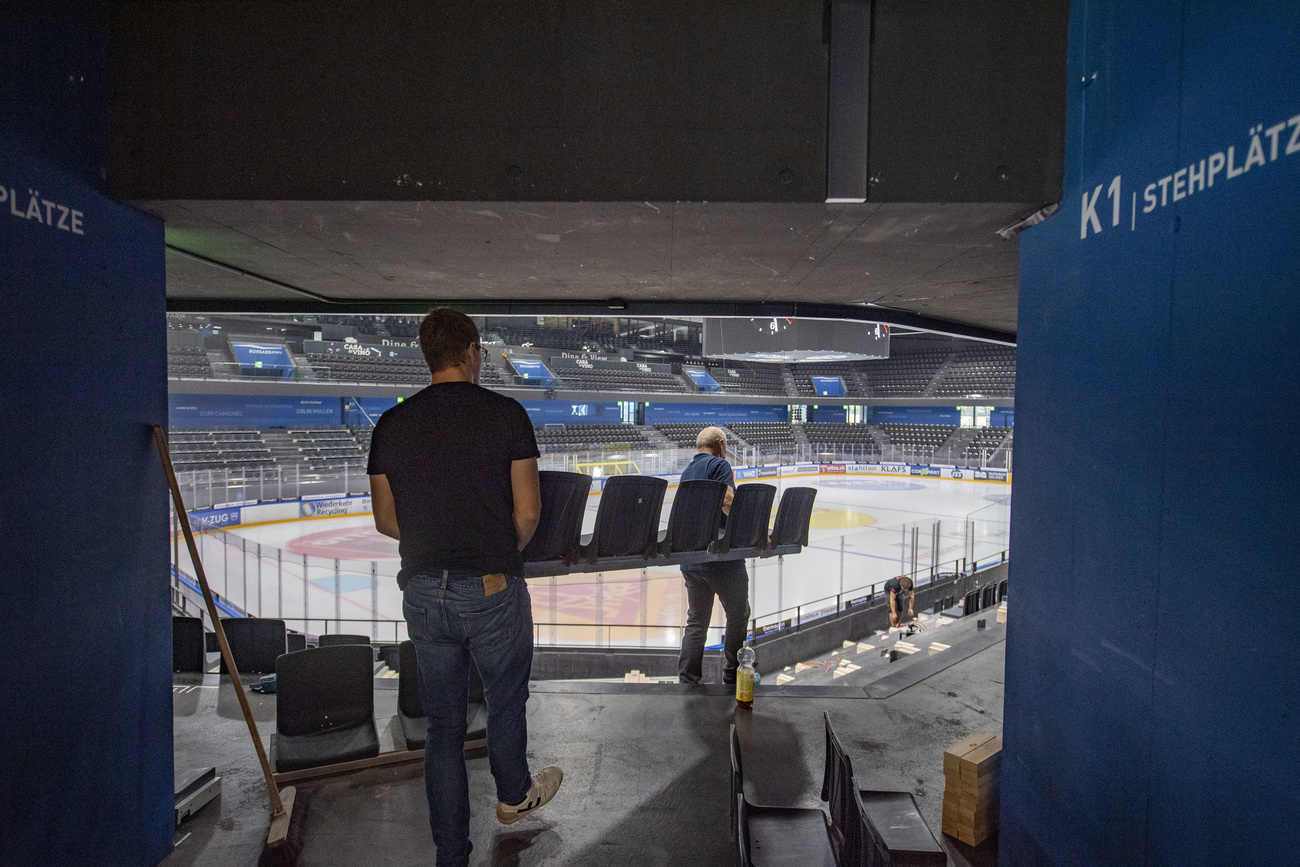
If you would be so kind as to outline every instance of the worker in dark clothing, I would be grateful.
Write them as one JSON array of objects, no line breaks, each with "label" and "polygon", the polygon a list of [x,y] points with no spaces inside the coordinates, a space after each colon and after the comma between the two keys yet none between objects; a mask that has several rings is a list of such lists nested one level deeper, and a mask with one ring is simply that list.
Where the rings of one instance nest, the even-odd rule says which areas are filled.
[{"label": "worker in dark clothing", "polygon": [[891,627],[903,627],[915,617],[913,606],[913,580],[904,574],[886,581],[885,586],[885,592],[889,602],[890,618]]},{"label": "worker in dark clothing", "polygon": [[[683,683],[699,683],[702,677],[703,654],[706,635],[712,617],[714,594],[721,601],[726,617],[723,683],[734,684],[738,665],[737,654],[746,637],[749,614],[748,594],[749,590],[748,576],[743,559],[681,566],[688,599],[688,615],[679,658],[679,681]],[[727,443],[725,434],[719,427],[705,427],[697,437],[697,454],[681,475],[681,482],[702,479],[718,481],[728,485],[722,508],[723,515],[729,515],[734,496],[735,481],[733,472],[725,457]]]}]

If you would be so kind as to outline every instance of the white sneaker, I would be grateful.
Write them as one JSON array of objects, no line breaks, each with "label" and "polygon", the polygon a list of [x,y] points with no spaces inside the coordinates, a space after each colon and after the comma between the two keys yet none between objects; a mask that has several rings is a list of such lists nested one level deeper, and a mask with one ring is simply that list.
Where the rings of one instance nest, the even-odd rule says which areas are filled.
[{"label": "white sneaker", "polygon": [[556,766],[549,766],[533,776],[531,786],[524,800],[517,805],[508,805],[498,801],[496,810],[498,821],[502,824],[509,825],[525,817],[546,804],[554,797],[563,780],[563,770]]}]

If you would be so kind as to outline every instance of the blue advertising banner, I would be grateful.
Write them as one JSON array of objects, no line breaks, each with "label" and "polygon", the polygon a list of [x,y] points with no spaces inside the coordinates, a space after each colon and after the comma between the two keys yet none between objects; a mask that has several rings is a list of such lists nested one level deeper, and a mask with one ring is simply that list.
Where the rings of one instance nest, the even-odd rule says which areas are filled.
[{"label": "blue advertising banner", "polygon": [[571,425],[584,424],[616,424],[621,422],[619,407],[617,402],[574,403],[563,401],[534,401],[526,400],[521,402],[534,425],[559,424]]},{"label": "blue advertising banner", "polygon": [[269,344],[235,341],[230,341],[230,348],[236,360],[245,374],[262,370],[279,372],[281,377],[290,378],[293,374],[295,366],[287,348],[281,344]]},{"label": "blue advertising banner", "polygon": [[203,531],[240,525],[241,521],[241,507],[237,506],[210,510],[190,512],[191,528],[197,531]]},{"label": "blue advertising banner", "polygon": [[205,428],[238,427],[257,428],[314,426],[342,424],[341,399],[336,397],[317,397],[171,394],[169,398],[169,427],[174,428]]},{"label": "blue advertising banner", "polygon": [[890,423],[904,424],[960,425],[960,413],[956,407],[914,406],[876,406],[871,408],[869,423],[874,424]]},{"label": "blue advertising banner", "polygon": [[683,371],[698,387],[700,392],[711,393],[720,391],[720,387],[715,379],[704,368],[694,367],[682,367]]},{"label": "blue advertising banner", "polygon": [[820,396],[842,396],[846,394],[845,386],[841,377],[835,376],[811,376],[811,378],[815,393]]},{"label": "blue advertising banner", "polygon": [[510,362],[517,374],[531,383],[535,382],[543,386],[550,386],[554,384],[555,378],[553,374],[541,360],[533,359],[509,358]]},{"label": "blue advertising banner", "polygon": [[699,422],[703,425],[737,422],[777,422],[788,421],[788,407],[784,405],[746,404],[718,404],[658,403],[651,402],[645,408],[645,424],[665,422]]}]

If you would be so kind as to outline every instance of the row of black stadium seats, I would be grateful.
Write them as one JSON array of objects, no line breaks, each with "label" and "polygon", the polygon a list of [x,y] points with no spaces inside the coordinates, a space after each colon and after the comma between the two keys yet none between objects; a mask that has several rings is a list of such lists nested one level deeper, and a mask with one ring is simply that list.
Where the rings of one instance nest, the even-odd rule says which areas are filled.
[{"label": "row of black stadium seats", "polygon": [[808,542],[808,531],[816,488],[788,488],[783,496],[770,534],[767,524],[777,488],[769,484],[751,483],[737,487],[725,531],[719,535],[721,508],[727,485],[709,479],[680,482],[665,532],[658,531],[667,481],[659,477],[634,475],[613,476],[605,482],[592,534],[584,538],[580,534],[592,478],[583,474],[543,471],[541,477],[542,519],[533,538],[523,552],[527,577],[750,558],[769,548],[771,554],[798,553]]},{"label": "row of black stadium seats", "polygon": [[828,804],[829,816],[819,808],[758,805],[750,802],[744,791],[743,762],[736,725],[729,726],[731,769],[731,835],[740,866],[747,867],[756,863],[823,865],[841,867],[886,867],[906,865],[943,867],[949,858],[924,821],[910,792],[860,789],[851,762],[832,726],[829,713],[824,711],[826,757],[820,798]]},{"label": "row of black stadium seats", "polygon": [[[226,618],[222,622],[238,670],[250,673],[274,672],[276,679],[276,731],[272,739],[272,757],[277,774],[376,757],[380,751],[374,716],[374,654],[366,635],[321,635],[318,647],[306,647],[302,634],[286,632],[284,620],[255,618]],[[423,749],[428,725],[419,700],[418,662],[412,642],[406,641],[385,656],[398,673],[398,718],[407,750]],[[201,672],[205,667],[202,620],[177,616],[173,621],[174,670]],[[482,683],[475,668],[471,666],[466,748],[482,746],[487,735]]]}]

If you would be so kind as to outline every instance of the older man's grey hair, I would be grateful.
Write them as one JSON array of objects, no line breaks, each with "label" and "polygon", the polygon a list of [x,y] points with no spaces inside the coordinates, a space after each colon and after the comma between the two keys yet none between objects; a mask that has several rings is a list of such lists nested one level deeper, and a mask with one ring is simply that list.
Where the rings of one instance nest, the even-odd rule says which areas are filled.
[{"label": "older man's grey hair", "polygon": [[724,432],[721,428],[714,426],[710,426],[705,428],[698,433],[696,441],[697,449],[712,449],[725,441],[726,437]]}]

